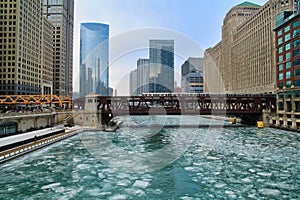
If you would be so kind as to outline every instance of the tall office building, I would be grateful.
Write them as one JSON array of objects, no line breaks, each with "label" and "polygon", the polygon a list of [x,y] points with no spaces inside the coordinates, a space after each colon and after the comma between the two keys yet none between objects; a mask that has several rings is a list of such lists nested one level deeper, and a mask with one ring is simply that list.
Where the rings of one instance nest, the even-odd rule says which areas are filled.
[{"label": "tall office building", "polygon": [[54,67],[53,71],[54,81],[53,93],[59,95],[72,95],[73,65],[73,37],[74,15],[74,0],[43,0],[44,6],[44,16],[53,24],[54,28],[53,32],[54,52]]},{"label": "tall office building", "polygon": [[230,83],[233,77],[233,71],[231,67],[232,65],[232,60],[231,56],[232,52],[234,36],[237,30],[238,26],[245,22],[259,10],[261,6],[253,3],[248,2],[244,2],[232,8],[226,15],[225,19],[223,20],[222,33],[222,42],[223,46],[227,49],[223,53],[223,68],[220,69],[220,73],[223,79],[224,87],[225,90],[232,90],[232,86]]},{"label": "tall office building", "polygon": [[204,63],[203,67],[204,83],[204,93],[223,93],[225,89],[224,84],[222,78],[222,72],[221,74],[224,65],[223,58],[223,46],[222,41],[221,41],[212,48],[206,49],[204,53]]},{"label": "tall office building", "polygon": [[194,58],[190,57],[182,64],[181,69],[181,92],[186,93],[203,93],[203,58]]},{"label": "tall office building", "polygon": [[144,93],[148,93],[149,91],[149,59],[138,59],[137,62],[137,68],[133,71],[131,71],[129,79],[129,91],[130,95],[140,95]]},{"label": "tall office building", "polygon": [[[43,27],[42,2],[39,0],[34,0],[30,1],[1,1],[0,4],[0,95],[27,94],[41,94],[42,90],[42,60],[41,56],[46,48],[42,49],[42,40],[45,35],[42,34]],[[51,31],[51,27],[46,28],[47,32]],[[43,64],[47,65],[50,63],[45,63]],[[47,68],[52,66],[46,66]]]},{"label": "tall office building", "polygon": [[277,16],[276,21],[276,27],[275,31],[276,39],[276,66],[277,100],[277,117],[273,118],[273,124],[283,128],[290,128],[295,130],[299,130],[300,124],[300,3],[298,1],[299,7],[296,13],[286,11]]},{"label": "tall office building", "polygon": [[150,89],[149,87],[149,92],[156,93],[174,92],[174,40],[150,40],[150,44],[149,55],[150,59],[149,60],[150,69],[149,74],[149,83]]},{"label": "tall office building", "polygon": [[149,59],[138,59],[137,62],[137,84],[138,88],[137,94],[148,93],[149,91],[149,74],[150,70],[149,65]]},{"label": "tall office building", "polygon": [[134,69],[136,70],[130,72],[129,83],[129,91],[130,95],[135,96],[139,95],[138,94],[138,86],[137,73],[137,69]]},{"label": "tall office building", "polygon": [[53,45],[54,44],[53,39],[53,30],[54,28],[52,24],[44,17],[43,16],[43,20],[42,41],[42,65],[41,84],[42,94],[51,94],[53,91],[53,81],[54,83],[53,74],[53,63],[54,65],[53,58],[53,54],[54,50]]},{"label": "tall office building", "polygon": [[[222,41],[212,48],[206,49],[204,60],[205,92],[221,92],[219,91],[230,93],[274,93],[276,88],[275,85],[275,44],[274,40],[275,36],[273,30],[275,27],[276,16],[284,10],[294,10],[296,0],[270,0],[262,6],[247,2],[242,3],[231,9],[224,20],[222,31]],[[209,76],[214,76],[213,71],[218,77],[218,81],[222,82],[224,86],[220,88],[220,83],[216,83],[216,80]]]},{"label": "tall office building", "polygon": [[80,31],[80,95],[81,97],[85,96],[90,93],[95,93],[104,96],[108,96],[109,94],[109,45],[109,25],[98,23],[82,23]]}]

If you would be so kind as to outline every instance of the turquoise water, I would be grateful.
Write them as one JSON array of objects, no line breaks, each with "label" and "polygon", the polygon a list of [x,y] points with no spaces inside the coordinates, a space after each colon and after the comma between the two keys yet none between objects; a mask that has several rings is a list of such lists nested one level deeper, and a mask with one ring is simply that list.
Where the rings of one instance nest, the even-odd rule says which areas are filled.
[{"label": "turquoise water", "polygon": [[[202,129],[188,128],[167,128],[159,127],[151,128],[146,124],[187,124],[191,123],[200,124],[210,124],[223,123],[218,121],[189,116],[183,119],[179,116],[157,117],[123,117],[124,126],[115,133],[109,133],[88,131],[0,166],[0,199],[300,199],[300,134],[273,129],[241,128],[230,128],[222,129],[208,128]],[[142,128],[130,128],[130,124],[145,126]]]}]

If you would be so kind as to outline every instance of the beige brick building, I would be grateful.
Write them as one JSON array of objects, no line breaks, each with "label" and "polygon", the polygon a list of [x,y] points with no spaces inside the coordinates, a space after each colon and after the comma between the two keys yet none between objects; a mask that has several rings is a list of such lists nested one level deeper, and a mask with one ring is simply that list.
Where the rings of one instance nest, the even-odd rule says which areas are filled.
[{"label": "beige brick building", "polygon": [[16,1],[1,1],[0,4],[0,77],[0,95],[23,94],[41,94],[41,64],[42,45],[41,41],[42,35],[42,5],[40,0],[34,0],[32,1],[22,1],[24,2]]},{"label": "beige brick building", "polygon": [[223,92],[230,93],[272,93],[276,91],[275,66],[275,36],[273,30],[275,27],[276,16],[284,10],[294,10],[297,0],[270,0],[262,6],[247,2],[242,3],[232,8],[227,14],[223,22],[221,48],[219,43],[215,46],[206,50],[204,60],[204,68],[205,92],[219,93],[221,88],[213,86],[220,83],[216,83],[216,79],[212,75],[215,70],[211,67],[214,65],[216,70],[215,74],[220,74],[218,81],[223,81]]}]

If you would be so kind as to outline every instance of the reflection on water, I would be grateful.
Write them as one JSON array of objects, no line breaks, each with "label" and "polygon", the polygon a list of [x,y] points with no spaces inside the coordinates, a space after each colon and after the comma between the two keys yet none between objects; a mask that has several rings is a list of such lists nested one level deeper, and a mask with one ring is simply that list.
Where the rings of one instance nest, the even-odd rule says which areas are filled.
[{"label": "reflection on water", "polygon": [[[124,128],[115,133],[93,132],[84,133],[0,166],[0,199],[120,199],[275,199],[298,199],[300,195],[300,167],[299,163],[300,147],[300,136],[295,133],[272,129],[242,128],[218,129],[190,129],[178,128],[174,129],[148,130],[151,128],[137,129],[126,128],[128,123],[142,123],[148,119],[140,116],[136,118],[130,117],[125,123]],[[173,116],[165,119],[165,123],[177,123],[183,120]],[[194,122],[207,122],[208,118],[201,120],[195,116]],[[179,154],[175,160],[171,162],[173,154]],[[165,149],[166,151],[157,153],[160,149]],[[208,123],[218,123],[213,120]]]}]

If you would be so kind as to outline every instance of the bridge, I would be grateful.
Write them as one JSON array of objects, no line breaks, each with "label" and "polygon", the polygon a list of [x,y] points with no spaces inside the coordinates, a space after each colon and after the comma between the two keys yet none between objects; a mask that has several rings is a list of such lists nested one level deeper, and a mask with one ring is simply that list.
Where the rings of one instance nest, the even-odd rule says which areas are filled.
[{"label": "bridge", "polygon": [[49,107],[54,106],[57,108],[63,108],[70,109],[72,106],[72,101],[70,97],[68,96],[62,96],[47,94],[49,95],[0,95],[0,106],[9,107],[14,109],[18,106],[22,107],[25,106],[37,106],[46,105]]},{"label": "bridge", "polygon": [[98,102],[97,109],[104,115],[111,114],[115,116],[124,115],[199,115],[228,115],[240,117],[245,121],[255,122],[260,119],[264,110],[272,113],[276,113],[276,95],[272,94],[250,94],[252,95],[244,94],[187,94],[183,95],[179,94],[178,95],[170,94],[148,94],[150,95],[136,96],[122,96],[116,97],[98,96]]}]

